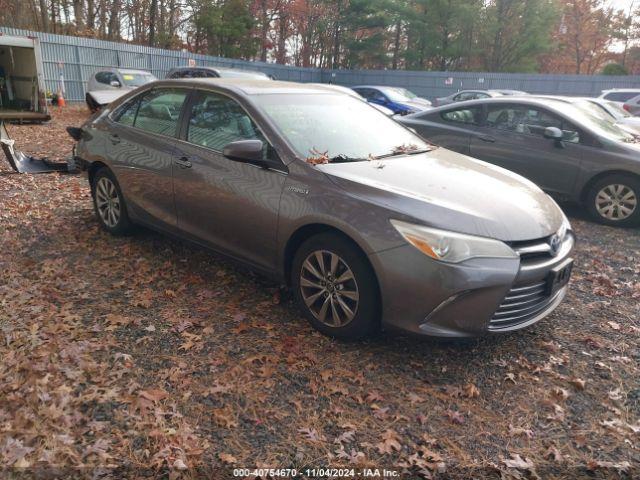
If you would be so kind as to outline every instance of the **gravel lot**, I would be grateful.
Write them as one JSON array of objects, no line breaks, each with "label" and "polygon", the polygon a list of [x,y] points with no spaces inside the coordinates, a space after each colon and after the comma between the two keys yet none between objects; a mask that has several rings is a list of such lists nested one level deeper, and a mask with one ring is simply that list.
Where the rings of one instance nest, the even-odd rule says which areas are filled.
[{"label": "gravel lot", "polygon": [[[321,336],[308,325],[279,286],[195,246],[145,230],[126,238],[113,238],[99,229],[93,214],[86,178],[75,175],[16,175],[1,160],[0,183],[0,465],[30,475],[37,471],[100,478],[156,476],[163,478],[230,478],[233,467],[309,468],[334,467],[395,469],[404,478],[638,478],[640,461],[640,230],[617,230],[590,223],[577,208],[567,208],[578,238],[574,275],[566,301],[551,316],[528,330],[508,335],[454,343],[385,334],[360,343],[342,343]],[[64,159],[72,145],[63,128],[86,119],[85,107],[74,106],[56,112],[50,124],[8,127],[19,148],[29,153]]]}]

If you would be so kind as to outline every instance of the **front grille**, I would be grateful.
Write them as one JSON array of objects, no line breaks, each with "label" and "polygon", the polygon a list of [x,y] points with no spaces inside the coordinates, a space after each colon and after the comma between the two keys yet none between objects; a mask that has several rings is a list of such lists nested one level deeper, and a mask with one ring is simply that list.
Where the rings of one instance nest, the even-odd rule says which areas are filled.
[{"label": "front grille", "polygon": [[519,255],[522,262],[534,261],[542,259],[552,258],[550,241],[551,237],[546,237],[541,239],[526,241],[510,242],[509,244],[514,251]]},{"label": "front grille", "polygon": [[512,327],[524,323],[533,318],[542,312],[552,303],[555,298],[550,296],[546,293],[546,282],[538,282],[527,285],[516,286],[510,290],[502,303],[491,319],[488,328],[491,331],[496,331]]}]

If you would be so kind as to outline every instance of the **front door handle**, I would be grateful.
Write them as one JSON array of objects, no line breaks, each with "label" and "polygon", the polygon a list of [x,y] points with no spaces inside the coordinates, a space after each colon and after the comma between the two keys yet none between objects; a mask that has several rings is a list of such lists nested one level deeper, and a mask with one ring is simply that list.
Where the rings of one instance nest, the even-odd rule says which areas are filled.
[{"label": "front door handle", "polygon": [[182,157],[174,161],[180,168],[191,168],[192,166],[192,164],[187,157]]},{"label": "front door handle", "polygon": [[110,140],[112,144],[117,144],[121,141],[118,135],[116,134],[111,134],[110,136]]},{"label": "front door handle", "polygon": [[490,143],[494,143],[496,141],[494,137],[482,135],[476,137],[482,141]]}]

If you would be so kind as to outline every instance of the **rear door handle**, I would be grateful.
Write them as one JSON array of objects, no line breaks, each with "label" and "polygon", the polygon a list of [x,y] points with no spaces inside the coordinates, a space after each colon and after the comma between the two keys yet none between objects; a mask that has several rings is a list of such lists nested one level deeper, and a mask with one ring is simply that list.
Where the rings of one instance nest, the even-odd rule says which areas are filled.
[{"label": "rear door handle", "polygon": [[111,134],[110,136],[110,140],[113,144],[117,144],[121,141],[118,135],[116,134]]},{"label": "rear door handle", "polygon": [[476,137],[482,141],[490,143],[494,143],[496,141],[494,137],[481,135]]},{"label": "rear door handle", "polygon": [[175,160],[175,163],[181,168],[191,168],[192,166],[192,164],[187,157],[182,157],[180,158]]}]

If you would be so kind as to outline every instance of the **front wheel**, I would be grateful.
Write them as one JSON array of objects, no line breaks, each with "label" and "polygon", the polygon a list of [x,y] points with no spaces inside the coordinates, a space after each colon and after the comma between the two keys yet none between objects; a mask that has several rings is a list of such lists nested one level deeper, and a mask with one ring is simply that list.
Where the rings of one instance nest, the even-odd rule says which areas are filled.
[{"label": "front wheel", "polygon": [[313,327],[326,335],[346,339],[358,339],[374,333],[379,325],[379,305],[377,284],[374,272],[364,254],[348,240],[336,234],[327,233],[317,235],[305,241],[297,251],[293,262],[292,281],[295,296],[300,307]]},{"label": "front wheel", "polygon": [[587,195],[586,201],[589,212],[594,219],[600,223],[612,226],[628,227],[640,224],[640,207],[638,203],[640,196],[640,181],[631,176],[619,174],[613,174],[599,180],[592,186]]},{"label": "front wheel", "polygon": [[101,225],[105,230],[114,235],[127,235],[132,229],[132,224],[128,216],[126,205],[121,190],[115,177],[111,171],[107,168],[101,168],[94,176],[92,188],[92,193],[95,213],[98,220]]}]

